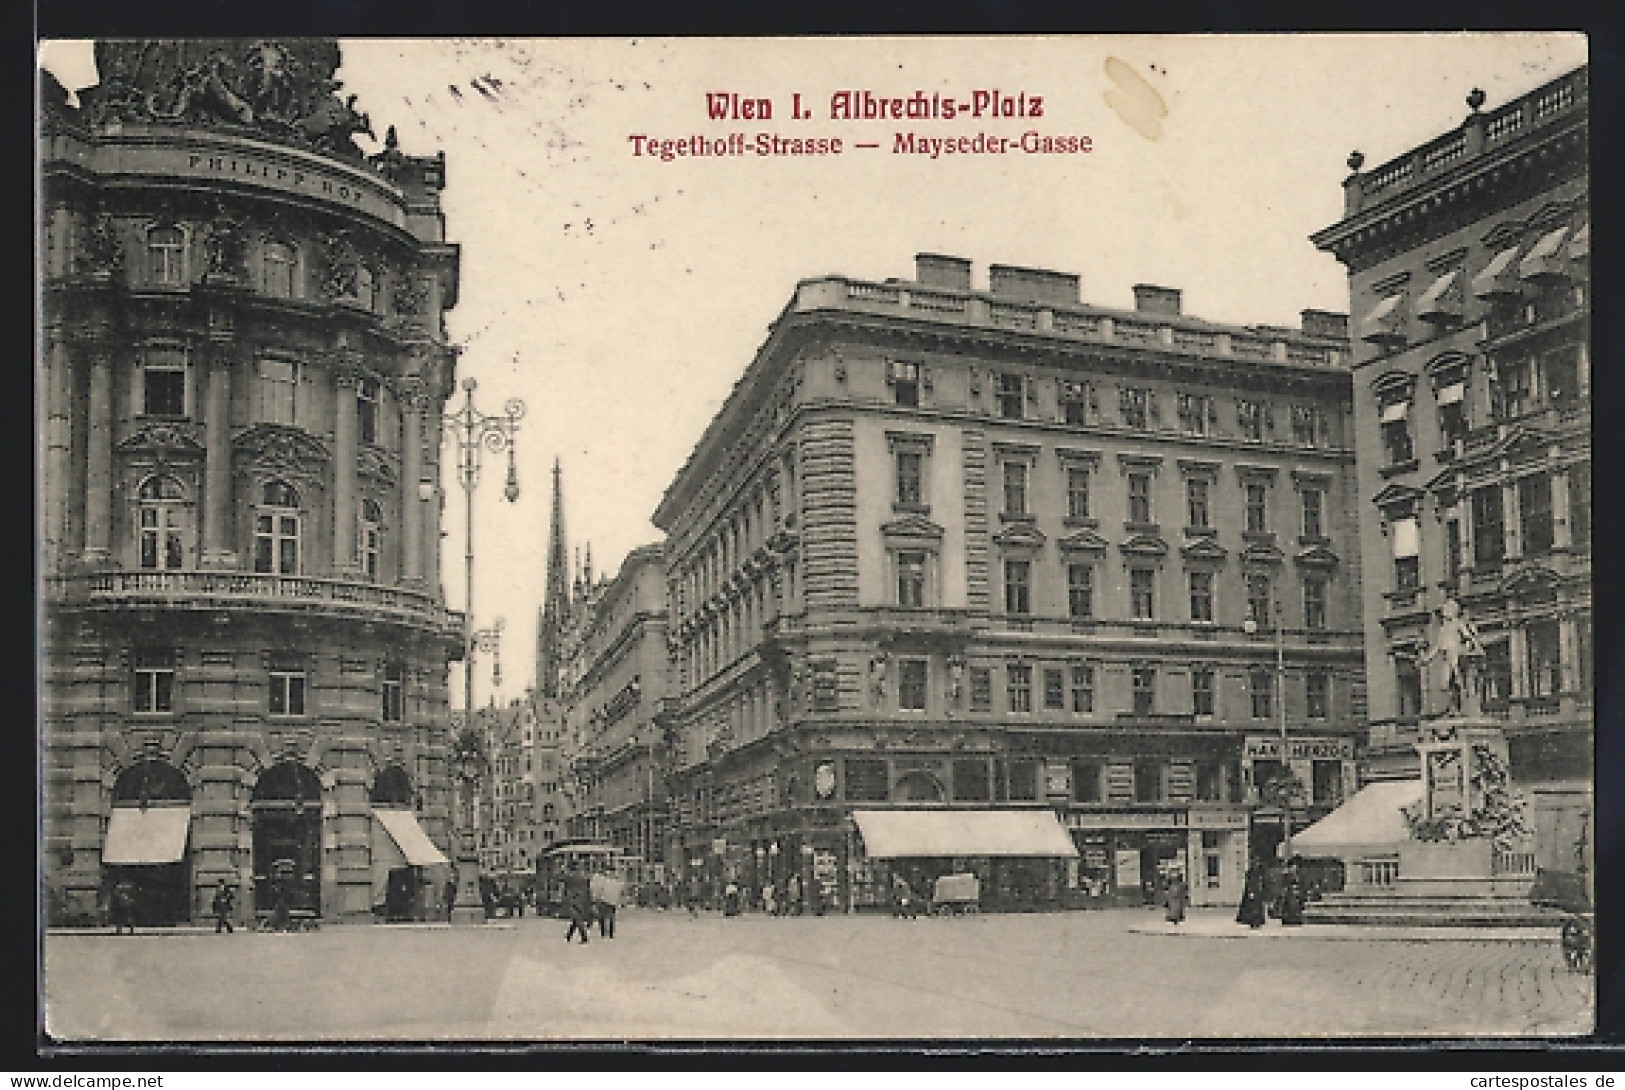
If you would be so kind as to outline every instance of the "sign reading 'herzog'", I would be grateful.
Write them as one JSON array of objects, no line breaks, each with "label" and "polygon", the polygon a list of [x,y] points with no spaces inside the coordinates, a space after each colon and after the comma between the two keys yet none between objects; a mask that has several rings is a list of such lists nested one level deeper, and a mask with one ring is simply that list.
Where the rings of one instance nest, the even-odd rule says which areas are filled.
[{"label": "sign reading 'herzog'", "polygon": [[[1288,746],[1288,760],[1353,760],[1353,742],[1346,738],[1325,737],[1290,738]],[[1271,736],[1248,736],[1245,740],[1242,756],[1244,760],[1280,760],[1281,742],[1279,738]]]}]

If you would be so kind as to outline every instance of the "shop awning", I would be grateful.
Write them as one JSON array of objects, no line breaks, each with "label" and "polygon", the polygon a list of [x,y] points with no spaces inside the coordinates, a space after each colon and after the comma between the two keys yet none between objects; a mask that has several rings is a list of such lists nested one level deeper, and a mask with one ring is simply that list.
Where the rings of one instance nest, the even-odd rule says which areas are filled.
[{"label": "shop awning", "polygon": [[1532,279],[1544,276],[1563,275],[1562,261],[1557,254],[1570,231],[1566,226],[1551,231],[1541,237],[1519,264],[1519,276],[1523,279]]},{"label": "shop awning", "polygon": [[1485,298],[1497,295],[1515,295],[1519,293],[1518,285],[1510,279],[1507,274],[1518,253],[1518,247],[1514,246],[1498,252],[1486,267],[1472,278],[1472,288],[1476,297]]},{"label": "shop awning", "polygon": [[450,863],[447,859],[426,835],[411,811],[398,809],[374,809],[373,813],[401,851],[407,863],[416,866],[431,866]]},{"label": "shop awning", "polygon": [[1567,256],[1572,260],[1587,260],[1589,256],[1589,222],[1579,228],[1567,247]]},{"label": "shop awning", "polygon": [[184,857],[191,819],[190,806],[152,806],[144,808],[119,806],[112,809],[102,853],[102,863],[112,865],[158,865],[178,862]]},{"label": "shop awning", "polygon": [[1409,401],[1394,401],[1382,406],[1379,418],[1381,425],[1403,421],[1407,418],[1410,406]]},{"label": "shop awning", "polygon": [[1383,341],[1403,338],[1403,323],[1400,307],[1403,297],[1402,292],[1386,296],[1365,318],[1361,327],[1361,338],[1370,341]]},{"label": "shop awning", "polygon": [[1424,317],[1459,316],[1462,309],[1458,294],[1455,288],[1460,276],[1461,270],[1457,268],[1438,276],[1420,298],[1416,308],[1418,315]]},{"label": "shop awning", "polygon": [[972,856],[1075,857],[1077,853],[1071,837],[1051,810],[931,810],[854,810],[853,816],[861,833],[867,855],[870,859]]},{"label": "shop awning", "polygon": [[1369,783],[1330,814],[1292,838],[1294,852],[1307,855],[1336,849],[1355,850],[1383,849],[1396,850],[1398,844],[1409,839],[1409,828],[1400,808],[1414,805],[1422,799],[1423,788],[1419,778]]}]

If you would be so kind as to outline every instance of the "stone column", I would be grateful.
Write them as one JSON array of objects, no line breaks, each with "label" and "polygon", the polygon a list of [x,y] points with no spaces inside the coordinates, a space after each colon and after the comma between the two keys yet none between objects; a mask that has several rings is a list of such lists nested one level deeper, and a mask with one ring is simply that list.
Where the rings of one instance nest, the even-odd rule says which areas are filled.
[{"label": "stone column", "polygon": [[85,484],[85,544],[83,559],[89,565],[106,564],[111,558],[113,394],[111,350],[99,342],[91,347],[88,398],[87,468]]},{"label": "stone column", "polygon": [[201,565],[208,568],[232,568],[236,566],[236,556],[231,533],[232,486],[230,426],[230,380],[232,339],[216,337],[209,344],[208,374],[204,424],[205,462]]},{"label": "stone column", "polygon": [[1505,554],[1507,560],[1517,559],[1522,556],[1520,508],[1517,487],[1513,482],[1502,484],[1503,527]]},{"label": "stone column", "polygon": [[68,499],[72,467],[71,450],[73,386],[73,362],[62,329],[53,327],[47,334],[49,339],[48,356],[45,478],[42,499],[44,506],[44,536],[46,569],[48,573],[57,572],[68,555]]},{"label": "stone column", "polygon": [[333,501],[333,568],[336,573],[354,572],[356,565],[356,479],[358,451],[356,390],[360,377],[343,346],[345,342],[341,333],[340,361],[335,368],[335,439]]},{"label": "stone column", "polygon": [[403,418],[402,441],[402,472],[401,477],[403,522],[402,537],[402,576],[404,583],[421,584],[424,578],[423,509],[425,501],[419,496],[419,485],[423,475],[423,410],[425,397],[421,382],[404,383],[400,393]]}]

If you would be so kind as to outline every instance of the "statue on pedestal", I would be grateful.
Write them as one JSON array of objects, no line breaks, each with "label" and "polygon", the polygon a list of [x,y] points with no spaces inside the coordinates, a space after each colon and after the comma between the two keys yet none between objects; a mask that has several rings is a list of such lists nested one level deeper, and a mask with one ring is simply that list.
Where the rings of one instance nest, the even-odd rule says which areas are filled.
[{"label": "statue on pedestal", "polygon": [[[1429,683],[1424,691],[1430,694],[1437,691],[1446,701],[1446,715],[1475,717],[1480,714],[1480,678],[1479,664],[1485,657],[1485,652],[1474,625],[1462,614],[1459,603],[1454,598],[1446,600],[1441,608],[1437,625],[1426,652],[1418,659],[1419,663],[1426,666],[1439,659],[1444,665],[1443,678],[1437,687]],[[1433,699],[1424,700],[1424,712],[1433,706]]]}]

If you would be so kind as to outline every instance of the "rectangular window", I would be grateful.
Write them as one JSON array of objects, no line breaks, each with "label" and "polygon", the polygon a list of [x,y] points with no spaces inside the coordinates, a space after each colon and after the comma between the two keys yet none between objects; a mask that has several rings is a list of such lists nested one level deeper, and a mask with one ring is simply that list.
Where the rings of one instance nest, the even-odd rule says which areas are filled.
[{"label": "rectangular window", "polygon": [[1447,581],[1453,589],[1458,584],[1462,563],[1462,542],[1461,525],[1459,519],[1450,519],[1445,524],[1447,576]]},{"label": "rectangular window", "polygon": [[1321,631],[1327,629],[1327,582],[1324,578],[1316,576],[1306,576],[1303,584],[1305,629],[1312,631]]},{"label": "rectangular window", "polygon": [[378,381],[371,379],[361,379],[357,389],[357,406],[359,438],[362,443],[375,445],[379,443],[379,417],[380,387]]},{"label": "rectangular window", "polygon": [[1591,549],[1591,467],[1586,464],[1577,464],[1569,466],[1568,481],[1569,515],[1571,530],[1572,549],[1581,553],[1589,553]]},{"label": "rectangular window", "polygon": [[142,411],[145,416],[183,417],[186,412],[186,355],[179,350],[149,350],[144,354],[142,369]]},{"label": "rectangular window", "polygon": [[269,715],[283,717],[305,715],[306,675],[302,670],[282,670],[274,669],[270,671]]},{"label": "rectangular window", "polygon": [[1252,401],[1238,401],[1238,428],[1243,438],[1253,441],[1261,441],[1263,437],[1265,413],[1263,403]]},{"label": "rectangular window", "polygon": [[382,699],[381,718],[386,722],[400,722],[404,717],[404,667],[397,662],[385,665],[382,683]]},{"label": "rectangular window", "polygon": [[299,547],[300,533],[299,516],[272,511],[255,514],[255,552],[254,571],[262,573],[296,575],[299,571]]},{"label": "rectangular window", "polygon": [[1267,506],[1267,486],[1254,482],[1245,485],[1244,495],[1245,509],[1245,529],[1248,533],[1263,534],[1268,532]]},{"label": "rectangular window", "polygon": [[1412,439],[1408,421],[1410,402],[1398,401],[1382,405],[1379,416],[1382,442],[1388,465],[1401,465],[1414,460]]},{"label": "rectangular window", "polygon": [[1306,699],[1306,716],[1312,719],[1326,719],[1329,715],[1329,675],[1324,672],[1312,671],[1306,675],[1305,683]]},{"label": "rectangular window", "polygon": [[1194,668],[1191,673],[1192,683],[1192,714],[1196,716],[1212,716],[1214,712],[1214,690],[1215,674],[1211,668]]},{"label": "rectangular window", "polygon": [[1195,623],[1212,623],[1214,619],[1213,598],[1213,573],[1208,571],[1192,571],[1188,573],[1190,604],[1190,620]]},{"label": "rectangular window", "polygon": [[918,507],[923,505],[923,454],[915,450],[898,450],[896,454],[896,503],[901,506]]},{"label": "rectangular window", "polygon": [[1266,719],[1271,716],[1273,688],[1272,677],[1269,671],[1263,668],[1254,668],[1249,673],[1249,687],[1252,715],[1256,719]]},{"label": "rectangular window", "polygon": [[1554,541],[1551,478],[1545,473],[1522,478],[1518,482],[1518,492],[1523,556],[1540,556],[1551,552]]},{"label": "rectangular window", "polygon": [[1072,704],[1071,710],[1075,713],[1090,714],[1094,713],[1094,668],[1088,664],[1073,664],[1070,668]]},{"label": "rectangular window", "polygon": [[1177,414],[1181,430],[1187,434],[1202,435],[1208,432],[1209,417],[1212,411],[1212,399],[1205,396],[1182,393],[1177,396]]},{"label": "rectangular window", "polygon": [[1008,798],[1012,801],[1036,801],[1038,797],[1038,762],[1031,760],[1011,760],[1008,766]]},{"label": "rectangular window", "polygon": [[889,365],[891,372],[895,403],[901,406],[914,407],[919,405],[920,365],[913,361],[891,361]]},{"label": "rectangular window", "polygon": [[883,802],[889,799],[888,771],[886,762],[882,759],[862,758],[848,758],[844,760],[845,798],[850,801]]},{"label": "rectangular window", "polygon": [[1031,562],[1024,560],[1006,560],[1004,564],[1005,582],[1005,606],[1007,614],[1016,615],[1030,615],[1030,578]]},{"label": "rectangular window", "polygon": [[1069,616],[1074,619],[1089,619],[1093,617],[1092,601],[1093,579],[1093,566],[1088,563],[1069,563],[1067,568],[1068,578],[1068,596]]},{"label": "rectangular window", "polygon": [[[1216,761],[1200,761],[1195,766],[1195,797],[1198,802],[1224,802],[1223,781],[1223,765]],[[1208,846],[1207,842],[1212,830],[1204,831],[1204,847]],[[1211,846],[1217,848],[1217,843]]]},{"label": "rectangular window", "polygon": [[984,666],[974,666],[969,669],[970,704],[973,711],[990,712],[992,703],[991,668]]},{"label": "rectangular window", "polygon": [[1155,703],[1155,688],[1156,672],[1154,667],[1140,666],[1131,670],[1133,709],[1134,713],[1140,715],[1149,715],[1154,713]]},{"label": "rectangular window", "polygon": [[1304,488],[1300,494],[1302,513],[1302,536],[1307,539],[1316,540],[1324,539],[1323,510],[1324,494],[1320,489]]},{"label": "rectangular window", "polygon": [[1136,761],[1133,767],[1135,803],[1152,803],[1162,800],[1162,765],[1148,761]]},{"label": "rectangular window", "polygon": [[175,673],[172,655],[139,658],[133,670],[132,709],[136,714],[165,714],[174,712],[173,700]]},{"label": "rectangular window", "polygon": [[1021,419],[1024,415],[1025,390],[1022,375],[1000,374],[998,378],[998,393],[997,397],[1000,416],[1007,419]]},{"label": "rectangular window", "polygon": [[1151,478],[1149,474],[1141,473],[1132,473],[1127,476],[1128,490],[1128,521],[1133,524],[1150,525],[1154,522],[1151,499]]},{"label": "rectangular window", "polygon": [[898,605],[908,608],[919,608],[925,606],[926,554],[922,551],[909,550],[897,552]]},{"label": "rectangular window", "polygon": [[1247,618],[1260,629],[1272,626],[1271,607],[1271,588],[1269,575],[1261,573],[1253,573],[1247,576]]},{"label": "rectangular window", "polygon": [[1049,710],[1065,710],[1065,691],[1063,671],[1059,668],[1045,668],[1044,673],[1044,709]]},{"label": "rectangular window", "polygon": [[904,710],[925,711],[927,706],[927,661],[923,659],[902,659],[899,668],[899,707]]},{"label": "rectangular window", "polygon": [[1124,387],[1120,391],[1119,406],[1120,415],[1124,424],[1129,427],[1143,430],[1149,427],[1149,410],[1150,394],[1148,388],[1138,387]]},{"label": "rectangular window", "polygon": [[1555,621],[1530,622],[1526,627],[1530,691],[1531,697],[1548,697],[1557,695],[1562,689],[1559,623]]},{"label": "rectangular window", "polygon": [[954,760],[952,772],[954,801],[986,802],[990,800],[990,784],[987,762],[980,760]]},{"label": "rectangular window", "polygon": [[1497,565],[1504,559],[1505,545],[1502,492],[1500,486],[1493,485],[1473,490],[1471,494],[1471,509],[1474,562],[1476,566]]},{"label": "rectangular window", "polygon": [[1028,514],[1027,496],[1028,474],[1028,465],[1021,461],[1008,461],[1003,464],[1003,513],[1019,516]]},{"label": "rectangular window", "polygon": [[1422,692],[1420,671],[1415,663],[1401,661],[1396,668],[1397,716],[1403,719],[1415,719],[1421,714]]},{"label": "rectangular window", "polygon": [[1290,412],[1292,435],[1295,443],[1305,446],[1315,446],[1321,444],[1328,431],[1325,413],[1317,406],[1293,405]]},{"label": "rectangular window", "polygon": [[1073,762],[1071,769],[1072,789],[1072,801],[1079,803],[1100,803],[1103,799],[1102,783],[1103,777],[1103,768],[1098,762]]},{"label": "rectangular window", "polygon": [[1210,496],[1210,482],[1205,478],[1192,478],[1187,481],[1187,526],[1193,529],[1206,529],[1211,527],[1209,502]]},{"label": "rectangular window", "polygon": [[1420,586],[1420,562],[1419,521],[1414,517],[1395,519],[1391,526],[1395,567],[1395,591],[1416,591]]},{"label": "rectangular window", "polygon": [[1067,510],[1067,518],[1077,520],[1090,518],[1090,472],[1087,468],[1073,466],[1067,468],[1066,474],[1068,503]]},{"label": "rectangular window", "polygon": [[1342,802],[1342,763],[1336,760],[1313,760],[1311,767],[1311,803],[1318,807],[1335,807]]},{"label": "rectangular window", "polygon": [[1007,680],[1007,695],[1010,712],[1032,712],[1032,667],[1027,664],[1012,663],[1006,666]]},{"label": "rectangular window", "polygon": [[1154,570],[1147,568],[1135,568],[1130,570],[1131,618],[1139,620],[1154,620]]},{"label": "rectangular window", "polygon": [[259,418],[262,422],[291,425],[295,423],[296,399],[298,380],[298,369],[295,361],[280,359],[261,359],[258,367]]}]

